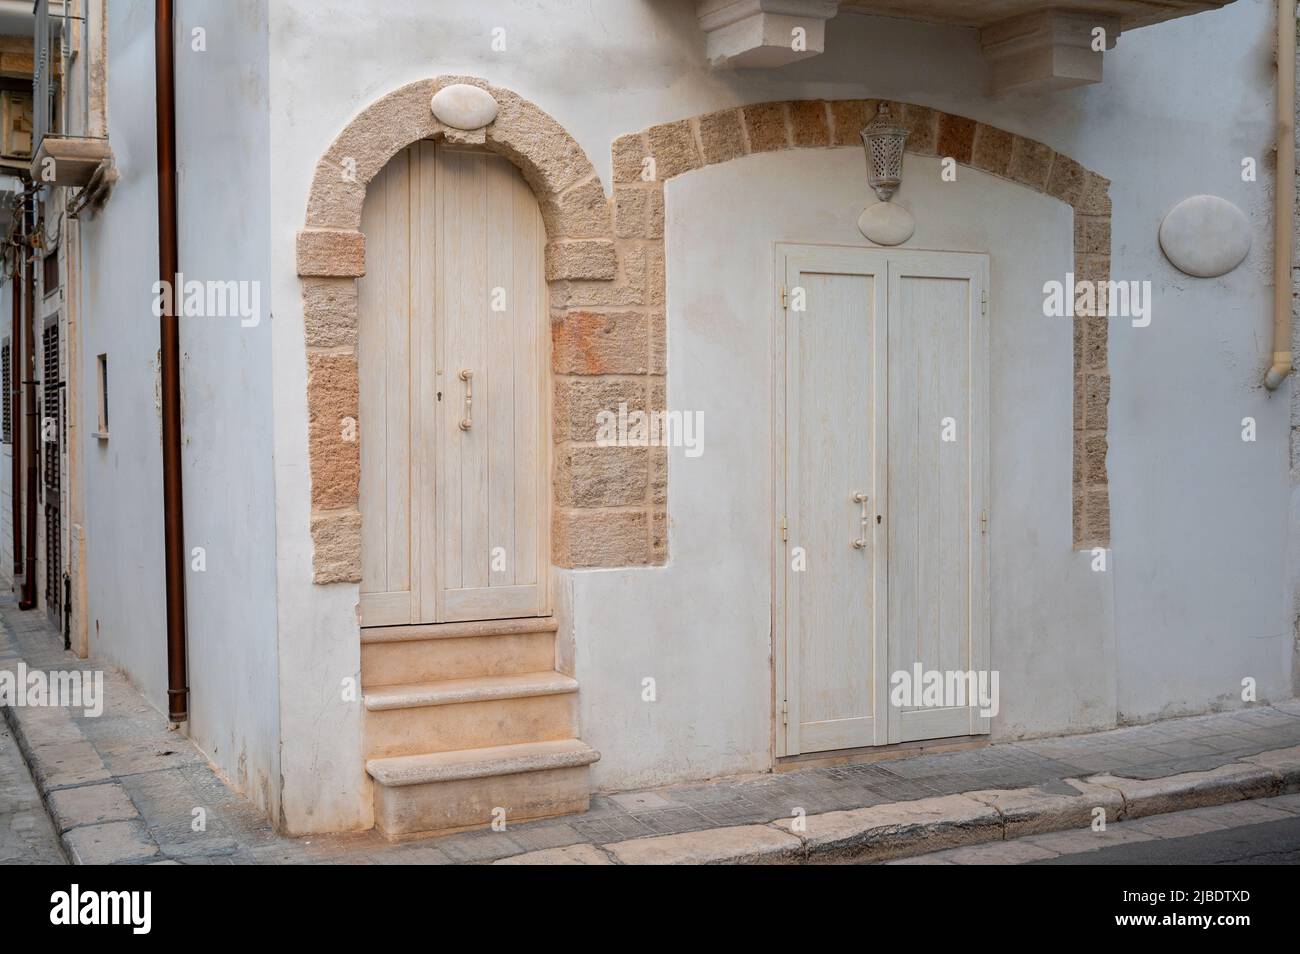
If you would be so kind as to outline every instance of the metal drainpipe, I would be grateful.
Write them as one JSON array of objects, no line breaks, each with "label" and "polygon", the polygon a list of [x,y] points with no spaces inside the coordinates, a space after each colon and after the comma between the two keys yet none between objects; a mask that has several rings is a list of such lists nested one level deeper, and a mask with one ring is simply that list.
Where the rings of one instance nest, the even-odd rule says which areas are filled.
[{"label": "metal drainpipe", "polygon": [[1294,368],[1291,348],[1292,298],[1292,271],[1295,183],[1295,106],[1296,0],[1278,0],[1277,66],[1277,151],[1275,204],[1274,279],[1275,283],[1274,308],[1273,361],[1264,378],[1265,387],[1271,391],[1279,387]]},{"label": "metal drainpipe", "polygon": [[21,611],[36,607],[36,538],[39,450],[41,409],[36,386],[34,256],[30,242],[35,230],[35,196],[31,195],[23,214],[23,237],[21,252],[23,269],[24,319],[26,326],[23,381],[26,394],[26,410],[23,416],[27,442],[26,475],[26,514],[24,566],[24,577],[19,604]]},{"label": "metal drainpipe", "polygon": [[[11,279],[12,304],[10,358],[10,392],[3,397],[9,403],[11,431],[11,488],[13,551],[13,573],[15,581],[23,569],[22,520],[22,403],[21,399],[22,329],[21,251],[15,248],[13,273]],[[20,196],[19,207],[28,200],[25,191]]]},{"label": "metal drainpipe", "polygon": [[173,15],[173,0],[155,0],[155,57],[157,172],[160,280],[172,287],[171,304],[160,317],[160,348],[163,488],[168,689],[168,718],[174,723],[185,723],[188,718],[187,657],[184,536],[182,499],[179,343],[178,320],[173,313],[180,289],[173,287],[179,272],[178,256]]}]

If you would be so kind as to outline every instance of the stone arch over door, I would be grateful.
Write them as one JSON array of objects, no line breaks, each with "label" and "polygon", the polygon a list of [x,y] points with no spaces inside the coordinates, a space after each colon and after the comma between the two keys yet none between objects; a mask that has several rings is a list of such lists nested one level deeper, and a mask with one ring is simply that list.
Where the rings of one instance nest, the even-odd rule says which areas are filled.
[{"label": "stone arch over door", "polygon": [[[645,240],[655,276],[663,277],[663,184],[667,179],[706,166],[760,153],[799,148],[861,147],[860,130],[874,117],[881,99],[768,101],[653,126],[618,138],[613,145],[615,232],[619,240]],[[1108,180],[1042,143],[964,117],[913,104],[890,101],[891,109],[910,129],[906,151],[922,156],[954,158],[957,162],[1051,196],[1072,207],[1074,225],[1074,272],[1076,279],[1103,282],[1109,280],[1111,217]],[[1077,317],[1074,322],[1072,539],[1076,547],[1106,546],[1109,541],[1109,504],[1107,470],[1108,326],[1102,307],[1099,315]]]},{"label": "stone arch over door", "polygon": [[[306,222],[297,239],[297,269],[301,280],[308,369],[308,416],[314,582],[359,582],[361,577],[360,441],[365,439],[366,422],[359,419],[357,278],[365,274],[365,238],[359,227],[367,185],[394,155],[416,141],[430,139],[481,145],[508,158],[520,171],[538,199],[547,233],[545,272],[551,298],[554,459],[552,517],[552,561],[561,566],[608,567],[662,563],[666,558],[666,450],[659,448],[597,446],[597,412],[626,404],[631,411],[664,404],[662,257],[655,262],[645,244],[615,242],[611,202],[583,149],[552,117],[520,96],[472,77],[446,76],[407,85],[379,99],[350,122],[317,164],[308,200]],[[482,129],[468,132],[441,124],[429,105],[438,89],[456,83],[472,84],[490,92],[499,107],[495,119]]]},{"label": "stone arch over door", "polygon": [[[297,245],[308,368],[308,420],[314,579],[317,584],[361,581],[360,453],[366,422],[358,420],[357,278],[365,274],[365,238],[359,227],[367,184],[396,153],[422,138],[483,145],[515,163],[539,200],[547,232],[546,272],[551,302],[554,455],[551,559],[563,567],[608,567],[663,564],[667,557],[667,464],[665,448],[603,447],[596,443],[597,413],[626,405],[629,411],[665,409],[666,350],[663,182],[705,165],[782,149],[857,146],[858,132],[875,113],[877,99],[756,103],[653,126],[613,142],[613,196],[610,200],[581,146],[553,118],[524,98],[474,77],[444,76],[409,84],[375,101],[348,124],[317,164]],[[893,104],[911,129],[908,152],[946,157],[1057,198],[1074,208],[1075,277],[1100,281],[1109,279],[1111,211],[1107,180],[1044,144],[962,117],[903,102]],[[1109,390],[1106,317],[1079,317],[1074,328],[1074,407],[1073,536],[1076,546],[1106,545],[1109,537],[1106,418]],[[499,106],[495,120],[470,133],[440,124],[429,106],[434,92],[456,82],[488,90]]]}]

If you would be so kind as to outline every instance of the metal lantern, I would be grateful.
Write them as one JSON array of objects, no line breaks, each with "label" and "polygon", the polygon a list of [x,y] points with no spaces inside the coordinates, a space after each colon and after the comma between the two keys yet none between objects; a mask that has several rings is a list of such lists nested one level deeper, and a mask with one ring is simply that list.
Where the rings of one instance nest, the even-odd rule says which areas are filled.
[{"label": "metal lantern", "polygon": [[862,130],[861,135],[866,152],[869,171],[868,180],[881,202],[889,202],[901,183],[904,152],[908,131],[905,126],[892,120],[888,104],[881,103],[877,118]]}]

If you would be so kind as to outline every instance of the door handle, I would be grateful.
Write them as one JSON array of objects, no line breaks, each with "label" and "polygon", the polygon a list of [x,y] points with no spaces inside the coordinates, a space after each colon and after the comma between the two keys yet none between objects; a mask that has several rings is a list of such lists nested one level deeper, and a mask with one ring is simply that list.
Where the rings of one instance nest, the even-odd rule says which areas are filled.
[{"label": "door handle", "polygon": [[[853,502],[861,504],[861,527],[864,534],[869,525],[870,521],[868,510],[868,505],[869,497],[866,493],[854,493]],[[865,536],[853,540],[852,545],[854,549],[862,550],[866,548],[868,542]]]},{"label": "door handle", "polygon": [[469,369],[460,370],[459,378],[465,382],[464,417],[459,424],[460,429],[467,432],[472,426],[472,383],[473,371]]}]

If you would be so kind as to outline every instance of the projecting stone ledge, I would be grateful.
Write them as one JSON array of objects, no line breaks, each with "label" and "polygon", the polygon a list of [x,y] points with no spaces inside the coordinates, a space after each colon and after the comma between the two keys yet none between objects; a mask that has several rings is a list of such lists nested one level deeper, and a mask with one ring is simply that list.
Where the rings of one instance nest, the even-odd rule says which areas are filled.
[{"label": "projecting stone ledge", "polygon": [[777,67],[822,53],[824,49],[825,22],[838,12],[839,0],[698,0],[696,14],[707,39],[707,55],[710,65],[717,67],[763,68]]},{"label": "projecting stone ledge", "polygon": [[999,22],[980,29],[980,42],[983,53],[991,68],[991,92],[1013,90],[1051,91],[1101,82],[1103,75],[1103,51],[1113,48],[1121,30],[1121,19],[1116,16],[1071,13],[1053,10],[1026,14]]}]

